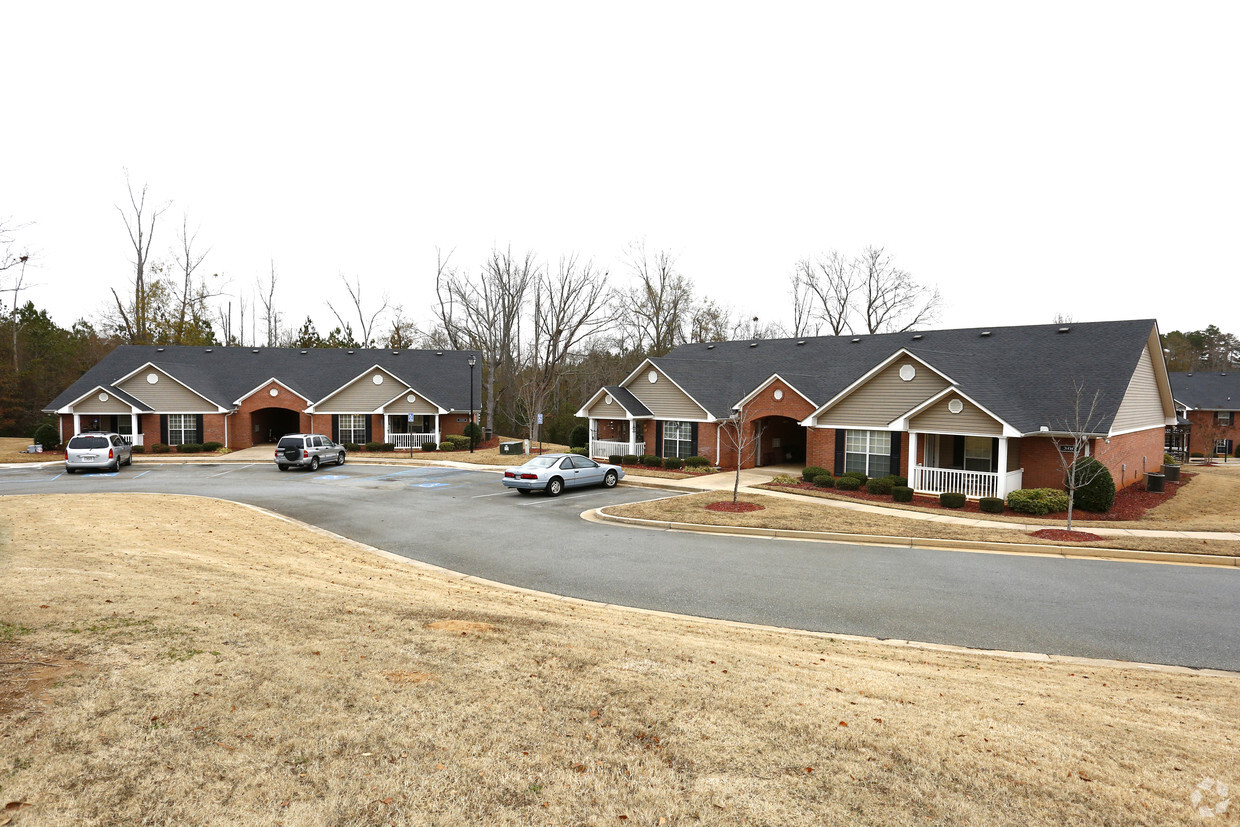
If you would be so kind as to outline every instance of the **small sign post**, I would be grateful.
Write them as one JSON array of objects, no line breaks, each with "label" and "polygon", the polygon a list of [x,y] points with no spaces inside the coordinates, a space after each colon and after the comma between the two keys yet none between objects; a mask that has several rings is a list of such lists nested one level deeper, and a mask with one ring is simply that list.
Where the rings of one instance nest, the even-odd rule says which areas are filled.
[{"label": "small sign post", "polygon": [[540,456],[543,452],[542,445],[541,431],[541,427],[543,423],[543,413],[537,413],[536,420],[538,428],[539,444],[539,452]]}]

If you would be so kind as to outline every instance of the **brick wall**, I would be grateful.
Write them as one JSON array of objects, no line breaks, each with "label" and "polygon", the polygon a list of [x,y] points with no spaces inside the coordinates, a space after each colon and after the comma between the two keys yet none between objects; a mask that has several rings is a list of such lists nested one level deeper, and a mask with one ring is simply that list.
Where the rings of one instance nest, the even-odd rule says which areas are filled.
[{"label": "brick wall", "polygon": [[[1190,452],[1198,452],[1208,456],[1213,447],[1213,441],[1207,438],[1207,434],[1202,432],[1204,427],[1213,430],[1216,412],[1212,411],[1189,411],[1186,416],[1192,424],[1190,435]],[[1222,439],[1230,439],[1232,443],[1232,456],[1240,445],[1240,411],[1236,411],[1231,413],[1233,421],[1231,426],[1219,426],[1213,438]]]},{"label": "brick wall", "polygon": [[835,428],[808,428],[806,465],[820,467],[832,472],[834,468],[835,440]]},{"label": "brick wall", "polygon": [[[263,409],[276,408],[298,412],[299,432],[314,433],[310,415],[302,412],[309,402],[276,382],[271,382],[243,400],[236,413],[230,415],[228,425],[229,447],[235,450],[254,447],[253,414]],[[324,428],[318,432],[330,436],[330,417],[320,416],[320,423]],[[273,389],[276,392],[274,396],[270,393]]]},{"label": "brick wall", "polygon": [[[1143,470],[1153,472],[1160,470],[1163,456],[1164,432],[1162,428],[1154,428],[1110,438],[1109,444],[1104,440],[1094,440],[1090,447],[1091,455],[1107,466],[1113,477],[1117,490],[1143,480]],[[1023,488],[1062,488],[1064,473],[1057,448],[1049,437],[1026,437],[1020,441],[1021,466],[1024,470],[1022,484]]]},{"label": "brick wall", "polygon": [[[469,414],[453,413],[439,416],[441,436],[452,434],[463,435],[469,419]],[[458,422],[458,419],[462,419],[466,421]]]}]

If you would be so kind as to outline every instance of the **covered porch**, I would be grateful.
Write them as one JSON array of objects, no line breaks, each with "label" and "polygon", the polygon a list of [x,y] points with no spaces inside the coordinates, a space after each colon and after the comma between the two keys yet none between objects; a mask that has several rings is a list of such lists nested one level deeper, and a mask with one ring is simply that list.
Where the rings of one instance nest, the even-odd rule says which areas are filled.
[{"label": "covered porch", "polygon": [[384,442],[392,444],[398,449],[420,449],[423,444],[431,442],[437,445],[442,441],[438,414],[388,414],[384,416],[385,428]]},{"label": "covered porch", "polygon": [[628,417],[623,419],[589,417],[589,453],[591,457],[605,459],[612,455],[643,455],[646,451],[644,441],[636,439],[640,429],[634,417]]},{"label": "covered porch", "polygon": [[1004,498],[1012,491],[1022,488],[1023,474],[1019,459],[1020,439],[979,435],[930,433],[909,431],[909,485],[916,493],[934,495],[945,493],[961,493],[971,499],[990,497]]}]

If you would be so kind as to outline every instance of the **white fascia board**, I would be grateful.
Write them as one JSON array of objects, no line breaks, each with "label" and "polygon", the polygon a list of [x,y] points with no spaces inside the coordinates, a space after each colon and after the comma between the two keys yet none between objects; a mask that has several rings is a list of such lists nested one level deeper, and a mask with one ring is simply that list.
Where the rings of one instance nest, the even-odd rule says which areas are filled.
[{"label": "white fascia board", "polygon": [[741,408],[767,388],[776,380],[783,382],[786,386],[812,406],[814,403],[811,399],[776,372],[733,406],[733,410]]},{"label": "white fascia board", "polygon": [[1169,423],[1154,425],[1147,425],[1143,427],[1135,427],[1117,431],[1113,430],[1107,433],[1106,438],[1114,437],[1144,431],[1157,429],[1162,430],[1166,428],[1168,424],[1173,425],[1177,423],[1173,420]]},{"label": "white fascia board", "polygon": [[306,410],[307,413],[316,413],[317,407],[369,374],[376,370],[381,371],[389,377],[407,387],[409,386],[405,381],[391,372],[391,371],[376,363],[363,371],[342,385],[333,390],[321,399],[310,405]]},{"label": "white fascia board", "polygon": [[[634,395],[643,404],[647,404],[628,385],[631,381],[642,373],[643,369],[648,366],[658,371],[660,375],[669,381],[688,398],[701,409],[706,417],[712,416],[710,411],[683,388],[663,369],[648,356],[619,386],[624,388]],[[696,420],[674,420],[677,421],[690,421],[709,422],[714,420],[708,418]],[[658,417],[652,414],[650,418],[657,419]]]},{"label": "white fascia board", "polygon": [[242,404],[245,400],[273,383],[277,384],[308,403],[311,402],[305,396],[294,390],[286,384],[274,377],[271,377],[233,402],[234,410]]},{"label": "white fascia board", "polygon": [[[144,370],[150,368],[158,371],[162,374],[205,401],[216,406],[216,411],[208,411],[204,413],[227,413],[231,410],[221,406],[216,402],[176,377],[167,370],[152,362],[148,362],[117,380],[113,384],[118,385]],[[137,394],[130,394],[137,398],[141,401]]]},{"label": "white fascia board", "polygon": [[604,387],[595,393],[574,415],[576,417],[585,418],[589,418],[587,411],[595,404],[600,397],[605,394],[606,388]]},{"label": "white fascia board", "polygon": [[386,414],[386,408],[411,393],[416,395],[435,406],[437,415],[448,413],[447,409],[436,403],[428,397],[412,388],[407,385],[405,389],[376,409],[373,413],[378,414]]},{"label": "white fascia board", "polygon": [[953,379],[935,368],[923,359],[905,348],[901,348],[879,363],[856,380],[834,397],[825,403],[799,424],[809,427],[817,427],[816,421],[818,417],[866,383],[876,375],[899,359],[906,356],[913,359],[947,382],[950,387],[957,384]]},{"label": "white fascia board", "polygon": [[[939,392],[888,424],[888,430],[901,431],[908,431],[911,419],[948,396],[953,394],[962,397],[1002,426],[1002,437],[1014,438],[1022,436],[1020,431],[955,386],[951,386]],[[937,432],[933,431],[924,431],[924,433],[966,433],[962,431]]]},{"label": "white fascia board", "polygon": [[[1165,415],[1175,417],[1175,402],[1168,368],[1162,346],[1157,321],[1155,321],[1147,341],[1147,348],[1151,354],[1151,358],[1154,368]],[[1157,358],[1153,357],[1156,352]]]},{"label": "white fascia board", "polygon": [[[598,400],[601,396],[606,395],[606,386],[594,394],[574,415],[575,417],[591,418],[587,412]],[[653,415],[643,415],[635,414],[626,407],[623,402],[618,399],[613,397],[616,404],[620,406],[626,413],[626,419],[634,420],[647,419],[654,419]]]},{"label": "white fascia board", "polygon": [[73,414],[73,408],[86,399],[94,394],[98,391],[103,391],[123,404],[128,405],[131,409],[131,413],[144,413],[132,404],[118,396],[116,389],[98,385],[93,388],[60,409],[54,411],[52,413],[69,415]]}]

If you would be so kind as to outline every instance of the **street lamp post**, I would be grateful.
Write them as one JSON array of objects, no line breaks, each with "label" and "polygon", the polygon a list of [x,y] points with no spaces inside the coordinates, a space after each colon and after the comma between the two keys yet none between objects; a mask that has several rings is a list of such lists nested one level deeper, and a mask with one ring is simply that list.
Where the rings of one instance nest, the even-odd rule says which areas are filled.
[{"label": "street lamp post", "polygon": [[[468,363],[470,370],[469,386],[470,388],[470,424],[474,424],[474,404],[473,381],[473,372],[477,361],[475,355],[471,353],[468,359]],[[470,444],[470,452],[474,454],[474,441],[473,432],[469,432]]]}]

